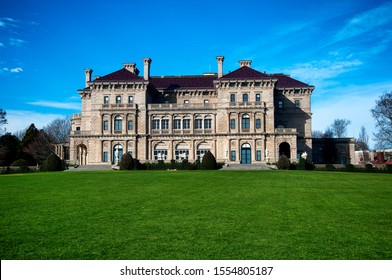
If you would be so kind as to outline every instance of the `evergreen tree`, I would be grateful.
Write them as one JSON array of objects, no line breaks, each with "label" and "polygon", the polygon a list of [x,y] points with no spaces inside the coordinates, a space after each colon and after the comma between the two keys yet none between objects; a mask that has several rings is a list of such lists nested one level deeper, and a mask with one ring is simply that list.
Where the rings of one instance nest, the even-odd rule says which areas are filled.
[{"label": "evergreen tree", "polygon": [[201,169],[206,170],[216,170],[217,168],[217,164],[216,160],[214,156],[211,152],[208,152],[203,156],[201,164]]}]

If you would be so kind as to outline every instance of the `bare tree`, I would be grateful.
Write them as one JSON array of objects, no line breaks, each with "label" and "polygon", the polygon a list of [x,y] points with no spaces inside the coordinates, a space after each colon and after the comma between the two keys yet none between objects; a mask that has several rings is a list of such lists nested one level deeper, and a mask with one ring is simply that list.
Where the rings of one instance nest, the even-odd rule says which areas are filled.
[{"label": "bare tree", "polygon": [[340,138],[345,136],[347,132],[347,128],[351,123],[351,121],[346,119],[335,119],[331,126],[331,129],[335,137]]},{"label": "bare tree", "polygon": [[69,117],[64,117],[66,118],[58,118],[54,120],[46,126],[43,129],[48,136],[49,136],[49,140],[53,143],[61,143],[68,142],[71,129],[71,122]]},{"label": "bare tree", "polygon": [[7,124],[6,113],[6,111],[2,109],[0,109],[0,135],[3,135],[6,131],[6,129],[1,127],[6,124]]},{"label": "bare tree", "polygon": [[371,111],[372,114],[376,121],[377,133],[374,133],[374,140],[378,143],[375,145],[379,148],[388,148],[392,147],[392,92],[388,93],[384,93],[379,100],[376,101],[376,105]]},{"label": "bare tree", "polygon": [[369,148],[368,144],[369,140],[369,137],[364,126],[362,126],[358,137],[356,140],[356,150],[368,150]]},{"label": "bare tree", "polygon": [[324,133],[322,131],[318,130],[314,130],[313,132],[312,130],[312,137],[315,138],[323,138]]}]

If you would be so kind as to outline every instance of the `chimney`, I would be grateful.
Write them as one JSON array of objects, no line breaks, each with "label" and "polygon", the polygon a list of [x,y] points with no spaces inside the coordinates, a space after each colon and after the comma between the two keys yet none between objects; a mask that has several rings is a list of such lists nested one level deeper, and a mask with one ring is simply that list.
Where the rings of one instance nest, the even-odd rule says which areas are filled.
[{"label": "chimney", "polygon": [[143,58],[144,66],[144,80],[149,80],[150,76],[150,65],[152,61],[150,58]]},{"label": "chimney", "polygon": [[239,60],[240,67],[242,67],[246,66],[250,68],[252,61],[253,60]]},{"label": "chimney", "polygon": [[217,56],[216,59],[218,63],[218,78],[221,78],[223,75],[223,66],[224,56]]},{"label": "chimney", "polygon": [[84,69],[85,75],[85,87],[88,87],[89,86],[88,83],[91,82],[91,76],[93,71],[94,70],[90,69],[86,68],[88,69]]},{"label": "chimney", "polygon": [[134,74],[136,74],[136,63],[124,63],[123,65],[125,69],[129,71]]}]

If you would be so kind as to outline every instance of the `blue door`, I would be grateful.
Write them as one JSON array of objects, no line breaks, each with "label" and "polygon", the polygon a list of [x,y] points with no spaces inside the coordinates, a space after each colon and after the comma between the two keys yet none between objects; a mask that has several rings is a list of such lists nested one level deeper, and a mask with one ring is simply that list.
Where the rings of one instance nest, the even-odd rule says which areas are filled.
[{"label": "blue door", "polygon": [[241,149],[241,164],[251,164],[251,148],[243,147]]}]

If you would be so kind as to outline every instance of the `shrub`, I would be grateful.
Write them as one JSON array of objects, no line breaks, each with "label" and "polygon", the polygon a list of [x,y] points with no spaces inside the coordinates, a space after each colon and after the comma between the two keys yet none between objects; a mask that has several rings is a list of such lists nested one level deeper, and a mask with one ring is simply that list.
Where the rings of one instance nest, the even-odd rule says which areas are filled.
[{"label": "shrub", "polygon": [[354,172],[355,170],[355,168],[353,164],[346,164],[345,169],[346,171],[350,172]]},{"label": "shrub", "polygon": [[27,166],[29,165],[29,161],[24,159],[19,159],[15,161],[10,165],[13,166]]},{"label": "shrub", "polygon": [[389,164],[385,166],[385,172],[388,173],[392,173],[392,165]]},{"label": "shrub", "polygon": [[280,155],[277,165],[278,169],[287,170],[290,168],[290,160],[287,156],[283,155],[281,157]]},{"label": "shrub", "polygon": [[203,170],[216,170],[217,168],[217,164],[216,160],[214,156],[211,152],[208,152],[203,156],[202,161],[200,167]]},{"label": "shrub", "polygon": [[332,164],[327,164],[325,168],[327,171],[335,171],[336,169],[336,167]]},{"label": "shrub", "polygon": [[147,168],[148,167],[143,164],[141,163],[140,162],[138,159],[134,159],[134,170],[146,170]]},{"label": "shrub", "polygon": [[51,154],[44,162],[43,166],[42,167],[43,171],[63,171],[64,169],[63,163],[61,159],[55,154]]},{"label": "shrub", "polygon": [[135,168],[135,164],[134,160],[130,154],[126,153],[122,155],[120,163],[120,170],[133,170]]},{"label": "shrub", "polygon": [[365,166],[366,172],[371,172],[375,171],[373,165],[369,163],[370,164],[366,164]]}]

